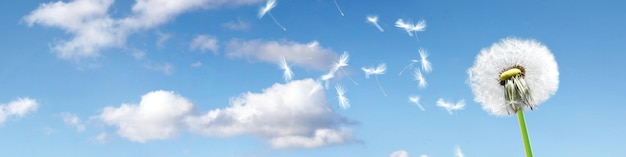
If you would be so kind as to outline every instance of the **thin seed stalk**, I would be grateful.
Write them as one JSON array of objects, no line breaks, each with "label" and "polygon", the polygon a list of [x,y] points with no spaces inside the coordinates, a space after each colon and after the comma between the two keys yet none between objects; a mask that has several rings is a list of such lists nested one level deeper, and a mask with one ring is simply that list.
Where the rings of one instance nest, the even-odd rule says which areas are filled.
[{"label": "thin seed stalk", "polygon": [[518,110],[517,113],[519,123],[523,141],[526,154],[526,157],[533,157],[531,146],[527,130],[524,116],[523,111],[524,110]]}]

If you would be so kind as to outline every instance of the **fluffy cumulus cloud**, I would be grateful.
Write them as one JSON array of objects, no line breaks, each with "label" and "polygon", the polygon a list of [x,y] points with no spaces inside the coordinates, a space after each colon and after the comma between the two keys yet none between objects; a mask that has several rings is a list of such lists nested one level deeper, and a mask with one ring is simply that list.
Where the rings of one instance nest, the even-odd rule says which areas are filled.
[{"label": "fluffy cumulus cloud", "polygon": [[99,117],[104,123],[117,127],[117,133],[121,136],[136,142],[145,142],[149,140],[162,139],[166,139],[174,137],[184,128],[184,124],[182,120],[185,116],[189,115],[194,107],[191,101],[173,92],[163,91],[153,91],[142,96],[141,101],[137,104],[123,104],[119,107],[105,107]]},{"label": "fluffy cumulus cloud", "polygon": [[319,83],[311,79],[300,80],[292,81],[286,84],[276,84],[266,89],[261,93],[246,93],[236,98],[232,99],[231,106],[227,108],[213,110],[199,116],[193,117],[189,117],[186,121],[189,125],[191,130],[209,136],[229,136],[245,134],[253,134],[268,139],[271,145],[276,148],[291,147],[311,148],[316,147],[335,144],[341,144],[353,142],[351,131],[347,126],[351,124],[347,119],[333,112],[328,108],[324,90],[318,90],[310,94],[311,89],[321,85]]},{"label": "fluffy cumulus cloud", "polygon": [[7,104],[0,104],[0,124],[4,123],[5,120],[10,117],[22,117],[28,113],[36,111],[38,108],[38,104],[36,100],[28,98],[19,98],[16,100],[12,101]]},{"label": "fluffy cumulus cloud", "polygon": [[170,0],[137,0],[132,7],[131,14],[125,17],[117,18],[113,18],[110,12],[110,8],[113,4],[115,0],[72,0],[67,2],[62,1],[43,3],[37,8],[24,17],[24,20],[30,27],[36,24],[48,27],[53,27],[61,29],[72,36],[69,40],[61,40],[53,44],[52,48],[59,58],[71,60],[79,60],[85,58],[91,58],[100,56],[100,50],[104,48],[122,46],[129,35],[136,32],[157,27],[171,20],[180,14],[189,11],[197,9],[208,9],[217,8],[221,6],[235,6],[255,4],[263,0],[178,0],[174,1]]},{"label": "fluffy cumulus cloud", "polygon": [[312,79],[305,79],[292,81],[285,84],[276,84],[258,93],[245,93],[232,99],[229,107],[211,110],[206,112],[193,112],[194,104],[189,100],[173,92],[161,91],[151,92],[143,96],[139,104],[123,104],[119,107],[106,107],[100,116],[104,123],[117,127],[117,133],[121,136],[137,142],[143,142],[156,139],[165,139],[174,137],[182,130],[188,129],[192,132],[212,137],[227,137],[241,135],[254,135],[268,141],[271,146],[277,148],[293,147],[306,148],[311,148],[337,144],[346,144],[354,141],[350,127],[353,123],[346,118],[334,112],[328,108],[325,94],[323,90],[317,90],[311,93],[311,89],[321,85]]},{"label": "fluffy cumulus cloud", "polygon": [[266,62],[279,64],[281,57],[285,57],[288,63],[297,66],[305,68],[311,68],[317,70],[326,70],[330,69],[333,62],[337,57],[337,53],[330,49],[320,46],[316,40],[309,43],[300,43],[292,41],[275,41],[253,40],[242,40],[232,39],[226,46],[225,50],[228,57],[237,58],[246,58]]},{"label": "fluffy cumulus cloud", "polygon": [[202,52],[208,51],[212,51],[213,53],[217,53],[219,48],[218,42],[217,38],[209,35],[197,35],[190,44],[190,48],[193,50],[198,50]]}]

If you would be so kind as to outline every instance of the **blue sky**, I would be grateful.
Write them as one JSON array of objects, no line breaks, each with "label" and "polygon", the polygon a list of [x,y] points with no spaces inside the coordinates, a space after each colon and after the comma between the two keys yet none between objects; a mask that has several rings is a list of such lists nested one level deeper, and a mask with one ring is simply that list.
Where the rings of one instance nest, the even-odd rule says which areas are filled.
[{"label": "blue sky", "polygon": [[[0,1],[0,83],[0,155],[5,156],[141,156],[155,157],[170,156],[208,157],[234,156],[331,156],[344,157],[406,155],[416,157],[424,155],[436,157],[455,156],[455,147],[459,147],[465,156],[525,156],[516,116],[491,116],[477,103],[467,82],[469,69],[479,51],[506,37],[538,40],[552,51],[558,64],[560,85],[556,94],[533,111],[526,112],[526,119],[535,156],[607,156],[626,156],[626,133],[623,96],[626,91],[625,74],[620,71],[626,57],[626,9],[626,3],[621,1],[522,1],[391,1],[368,0],[358,1],[334,0],[277,1],[277,5],[269,12],[286,30],[281,29],[268,14],[259,19],[258,12],[265,4],[265,0],[183,0],[179,1],[157,0],[129,1],[99,0],[43,1]],[[421,89],[409,70],[399,77],[399,72],[414,59],[419,59],[419,48],[426,49],[433,71],[423,73],[428,85]],[[350,54],[350,62],[329,81],[329,88],[317,88],[325,84],[320,79],[344,51]],[[424,30],[411,37],[394,23],[399,19],[416,23],[423,19],[427,25]],[[387,95],[383,95],[374,75],[368,79],[360,68],[376,66],[381,63],[387,64],[387,73],[375,76]],[[443,108],[436,106],[438,99],[453,103],[464,99],[465,107],[450,114]],[[351,107],[344,109],[338,105],[335,85],[344,86]],[[293,80],[285,81],[278,62],[284,56],[294,73]],[[366,16],[377,16],[383,33],[366,20]],[[409,101],[408,96],[419,96],[424,111]]]}]

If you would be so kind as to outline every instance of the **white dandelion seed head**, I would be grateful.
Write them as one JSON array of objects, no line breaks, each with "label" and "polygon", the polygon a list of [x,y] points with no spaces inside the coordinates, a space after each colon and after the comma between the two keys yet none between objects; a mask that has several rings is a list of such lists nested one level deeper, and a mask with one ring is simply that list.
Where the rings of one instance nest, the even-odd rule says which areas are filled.
[{"label": "white dandelion seed head", "polygon": [[[530,90],[530,94],[533,99],[530,103],[537,105],[545,101],[557,92],[559,81],[559,75],[558,66],[553,55],[547,47],[535,40],[525,40],[511,37],[503,39],[499,43],[494,43],[491,47],[482,49],[477,56],[473,67],[468,70],[469,78],[468,82],[470,85],[475,96],[475,101],[482,104],[482,108],[492,115],[507,115],[516,112],[505,103],[504,93],[504,88],[499,83],[499,77],[502,71],[510,67],[518,65],[524,68],[524,78]],[[521,109],[527,110],[528,106]]]},{"label": "white dandelion seed head", "polygon": [[345,97],[345,93],[346,93],[345,89],[340,85],[336,85],[335,87],[338,95],[337,97],[339,104],[342,109],[348,109],[350,106],[349,99]]},{"label": "white dandelion seed head", "polygon": [[432,70],[432,68],[431,63],[427,60],[428,54],[425,49],[421,48],[418,50],[420,55],[421,60],[420,58],[422,69],[426,72],[431,72]]}]

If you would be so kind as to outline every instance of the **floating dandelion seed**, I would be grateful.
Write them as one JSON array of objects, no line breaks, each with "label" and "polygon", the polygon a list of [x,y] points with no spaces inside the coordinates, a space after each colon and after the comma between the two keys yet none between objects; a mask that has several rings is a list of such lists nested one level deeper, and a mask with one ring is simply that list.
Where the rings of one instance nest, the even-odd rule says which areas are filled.
[{"label": "floating dandelion seed", "polygon": [[329,80],[333,78],[334,78],[334,74],[335,72],[331,70],[332,71],[326,74],[321,76],[320,79],[325,82],[325,86],[323,87],[328,88],[329,84]]},{"label": "floating dandelion seed", "polygon": [[345,75],[356,85],[358,85],[358,83],[352,79],[349,75],[343,68],[344,67],[348,66],[349,56],[350,55],[346,52],[344,52],[340,57],[340,59],[335,63],[333,67],[333,71],[335,72],[339,70],[341,70],[344,74]]},{"label": "floating dandelion seed", "polygon": [[395,23],[395,25],[396,27],[404,29],[408,34],[409,36],[413,36],[412,28],[413,28],[412,24],[404,22],[404,20],[400,18],[401,19],[398,19]]},{"label": "floating dandelion seed", "polygon": [[421,48],[418,50],[420,55],[421,60],[421,64],[422,68],[425,72],[431,72],[432,70],[431,64],[427,59],[428,55],[425,49]]},{"label": "floating dandelion seed", "polygon": [[452,102],[447,102],[440,98],[440,99],[437,100],[436,105],[437,106],[441,107],[447,110],[450,115],[454,114],[453,113],[452,111],[458,110],[462,110],[464,108],[465,104],[464,99],[462,99],[455,104],[450,103]]},{"label": "floating dandelion seed", "polygon": [[380,83],[377,76],[385,73],[386,69],[386,64],[384,63],[380,63],[376,68],[370,67],[368,68],[362,67],[362,69],[365,73],[366,78],[368,78],[371,76],[369,75],[374,75],[378,85],[382,92],[383,92],[384,96],[387,96],[386,92],[385,92]]},{"label": "floating dandelion seed", "polygon": [[420,88],[425,88],[427,84],[427,83],[420,70],[416,68],[415,70],[414,68],[414,79],[419,82],[419,84],[418,82]]},{"label": "floating dandelion seed", "polygon": [[410,102],[415,104],[416,105],[423,111],[425,111],[424,107],[419,103],[420,97],[418,96],[410,96],[409,99]]},{"label": "floating dandelion seed", "polygon": [[346,92],[342,86],[338,85],[335,86],[338,96],[337,97],[339,104],[342,109],[348,109],[350,107],[349,100],[349,99],[344,96],[345,92]]},{"label": "floating dandelion seed", "polygon": [[458,157],[464,157],[464,154],[463,154],[461,149],[460,146],[457,145],[455,148],[455,156]]},{"label": "floating dandelion seed", "polygon": [[384,30],[378,23],[378,16],[367,16],[366,18],[368,22],[373,24],[380,32],[384,32]]},{"label": "floating dandelion seed", "polygon": [[343,15],[344,17],[344,14],[342,10],[338,4],[336,0],[334,0],[334,2],[342,17]]},{"label": "floating dandelion seed", "polygon": [[396,27],[404,29],[408,34],[409,36],[413,36],[414,33],[417,40],[418,39],[416,34],[419,32],[424,31],[426,27],[426,23],[425,20],[422,20],[418,21],[418,23],[414,25],[410,22],[406,22],[402,19],[400,18],[396,21],[395,25]]},{"label": "floating dandelion seed", "polygon": [[274,17],[271,13],[270,11],[276,6],[276,0],[267,0],[265,6],[259,10],[259,12],[258,17],[261,18],[266,14],[268,14],[273,21],[282,29],[285,31],[286,31],[286,28],[279,23]]},{"label": "floating dandelion seed", "polygon": [[513,113],[517,114],[524,144],[526,155],[532,157],[532,152],[524,118],[523,111],[538,107],[538,104],[545,101],[557,92],[559,81],[559,77],[558,66],[553,55],[547,47],[540,43],[534,40],[525,40],[514,38],[506,38],[488,48],[484,48],[477,56],[473,67],[468,70],[469,78],[469,83],[475,96],[474,100],[482,104],[482,108],[492,115],[508,115]]},{"label": "floating dandelion seed", "polygon": [[281,69],[283,69],[284,70],[283,77],[285,80],[287,82],[291,80],[293,76],[293,73],[290,68],[286,61],[285,57],[281,57],[280,64]]}]

